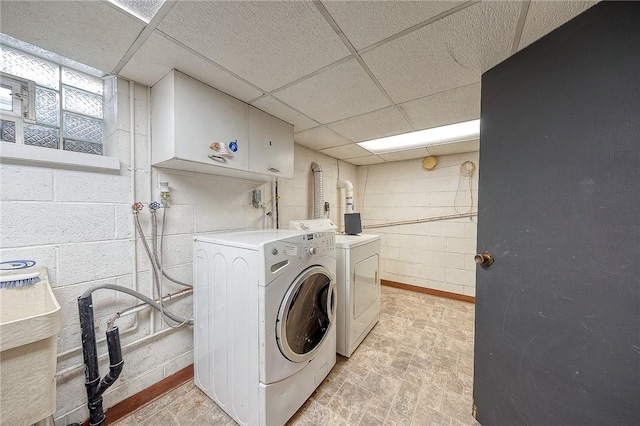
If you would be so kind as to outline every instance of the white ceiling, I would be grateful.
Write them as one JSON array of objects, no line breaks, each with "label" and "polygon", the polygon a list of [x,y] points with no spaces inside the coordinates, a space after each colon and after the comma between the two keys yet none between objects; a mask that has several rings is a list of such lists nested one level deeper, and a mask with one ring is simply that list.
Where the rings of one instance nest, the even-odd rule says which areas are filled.
[{"label": "white ceiling", "polygon": [[113,74],[150,86],[174,68],[294,125],[295,142],[357,165],[370,164],[477,150],[480,143],[475,141],[375,156],[358,146],[355,142],[479,118],[481,74],[595,4],[591,1],[221,1],[167,0],[149,24],[105,1],[0,1],[0,32]]}]

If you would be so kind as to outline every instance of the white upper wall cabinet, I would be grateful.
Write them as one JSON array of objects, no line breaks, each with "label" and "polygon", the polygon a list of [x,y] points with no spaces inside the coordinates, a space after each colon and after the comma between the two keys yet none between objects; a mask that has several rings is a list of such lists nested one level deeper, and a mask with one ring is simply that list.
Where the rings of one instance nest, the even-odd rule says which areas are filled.
[{"label": "white upper wall cabinet", "polygon": [[[178,159],[225,168],[248,171],[249,152],[248,135],[248,105],[179,72],[173,70],[152,88],[152,164],[158,166],[172,168],[178,168],[173,160]],[[229,154],[225,156],[222,147],[226,148]],[[211,149],[217,143],[218,150]],[[236,148],[234,153],[229,146]]]},{"label": "white upper wall cabinet", "polygon": [[[264,181],[269,180],[272,176],[293,178],[293,126],[282,121],[173,69],[152,88],[151,104],[152,110],[152,162],[153,166]],[[256,111],[249,114],[249,108]]]},{"label": "white upper wall cabinet", "polygon": [[254,107],[249,106],[249,134],[250,148],[249,169],[254,172],[273,175],[278,177],[293,178],[294,172],[294,159],[293,126],[270,115]]}]

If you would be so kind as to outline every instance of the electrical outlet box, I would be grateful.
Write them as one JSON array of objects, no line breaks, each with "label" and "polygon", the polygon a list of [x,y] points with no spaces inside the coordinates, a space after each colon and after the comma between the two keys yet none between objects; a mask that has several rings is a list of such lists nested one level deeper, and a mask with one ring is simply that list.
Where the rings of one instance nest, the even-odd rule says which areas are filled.
[{"label": "electrical outlet box", "polygon": [[160,202],[162,206],[167,208],[170,207],[170,195],[169,182],[165,181],[159,181],[160,193]]},{"label": "electrical outlet box", "polygon": [[252,191],[252,204],[254,208],[258,208],[261,204],[262,201],[261,196],[261,190],[257,189]]}]

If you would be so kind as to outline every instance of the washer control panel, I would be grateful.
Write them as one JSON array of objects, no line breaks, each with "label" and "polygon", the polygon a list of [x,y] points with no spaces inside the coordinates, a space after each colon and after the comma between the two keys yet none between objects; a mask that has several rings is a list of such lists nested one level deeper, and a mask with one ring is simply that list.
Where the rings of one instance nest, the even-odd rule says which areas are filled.
[{"label": "washer control panel", "polygon": [[335,233],[331,230],[326,232],[318,232],[301,234],[296,236],[279,241],[268,243],[265,247],[265,252],[271,259],[282,258],[289,258],[296,257],[301,259],[304,256],[329,255],[335,255]]},{"label": "washer control panel", "polygon": [[314,233],[309,233],[302,236],[303,242],[303,253],[311,256],[332,254],[335,250],[335,232],[316,232]]},{"label": "washer control panel", "polygon": [[266,243],[264,247],[265,261],[265,265],[267,274],[273,277],[283,272],[294,265],[299,261],[306,259],[312,259],[318,256],[330,256],[335,258],[336,254],[335,241],[335,232],[331,231],[320,232],[300,234],[292,237],[277,241]]}]

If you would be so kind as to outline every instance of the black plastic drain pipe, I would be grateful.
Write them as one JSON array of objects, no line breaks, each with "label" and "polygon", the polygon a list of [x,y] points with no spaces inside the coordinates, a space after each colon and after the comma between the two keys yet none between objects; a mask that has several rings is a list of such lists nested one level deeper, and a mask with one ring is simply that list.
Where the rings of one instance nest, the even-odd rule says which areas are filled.
[{"label": "black plastic drain pipe", "polygon": [[101,381],[100,379],[94,323],[92,295],[78,297],[78,304],[80,320],[82,344],[85,369],[85,384],[87,392],[89,413],[89,426],[102,426],[106,419],[102,404],[103,400],[102,395],[117,379],[123,367],[122,353],[118,326],[107,330],[106,335],[110,364],[110,371]]}]

